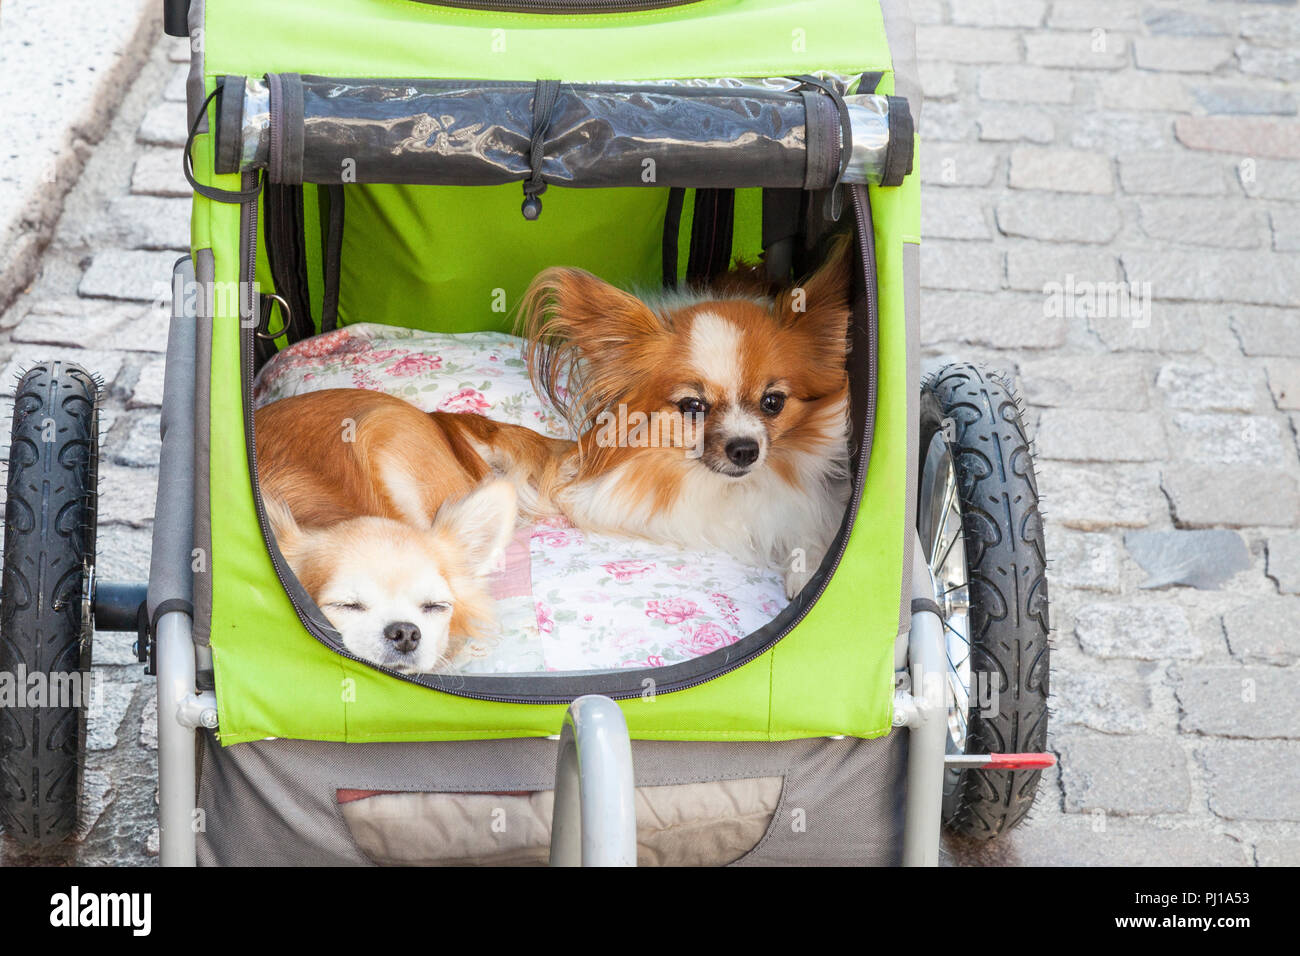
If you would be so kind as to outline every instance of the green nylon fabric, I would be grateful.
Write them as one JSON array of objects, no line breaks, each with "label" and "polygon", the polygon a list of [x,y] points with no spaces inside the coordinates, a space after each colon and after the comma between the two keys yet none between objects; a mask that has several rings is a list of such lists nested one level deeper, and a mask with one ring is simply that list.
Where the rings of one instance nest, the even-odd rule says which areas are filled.
[{"label": "green nylon fabric", "polygon": [[[477,13],[399,0],[281,0],[272,6],[248,0],[208,0],[204,41],[208,89],[217,75],[291,71],[320,74],[496,78],[555,76],[574,81],[889,70],[890,64],[877,4],[868,0],[711,0],[653,13],[574,17]],[[864,500],[843,561],[822,598],[798,627],[759,659],[693,689],[622,702],[632,736],[639,739],[763,741],[843,734],[870,738],[890,731],[893,661],[901,576],[907,436],[902,247],[916,236],[918,193],[914,176],[901,188],[871,190],[878,255],[880,318],[880,368],[876,433]],[[306,633],[276,579],[256,521],[246,455],[241,400],[239,325],[233,299],[214,319],[209,428],[213,596],[211,638],[223,745],[273,736],[330,741],[406,741],[502,738],[556,733],[565,707],[478,701],[404,682],[335,654]],[[659,282],[665,190],[547,190],[541,221],[526,223],[519,214],[520,188],[348,187],[340,321],[389,321],[452,330],[504,327],[509,315],[493,310],[491,290],[502,288],[510,305],[538,267],[581,264],[616,282]],[[240,281],[240,209],[195,197],[193,248],[212,248],[219,284]],[[757,242],[756,194],[738,194],[736,253],[752,254]],[[239,187],[237,176],[213,176],[209,137],[202,136],[193,151],[200,180],[228,189]],[[311,262],[313,308],[319,308],[319,261]],[[257,280],[270,288],[263,254]]]}]

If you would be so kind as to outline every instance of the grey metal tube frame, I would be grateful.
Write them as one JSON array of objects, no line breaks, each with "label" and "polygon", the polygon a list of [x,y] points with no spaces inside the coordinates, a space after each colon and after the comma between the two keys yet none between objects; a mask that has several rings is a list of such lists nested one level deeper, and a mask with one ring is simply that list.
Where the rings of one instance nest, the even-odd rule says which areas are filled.
[{"label": "grey metal tube frame", "polygon": [[[943,785],[947,736],[947,687],[945,679],[948,665],[943,620],[931,610],[913,611],[908,644],[909,689],[895,692],[894,726],[907,728],[909,734],[902,863],[908,867],[937,866],[942,818]],[[933,580],[918,541],[913,549],[912,597],[934,601]]]},{"label": "grey metal tube frame", "polygon": [[623,712],[613,700],[596,694],[574,699],[565,715],[559,739],[552,820],[550,860],[551,866],[636,866],[635,788],[630,741]]},{"label": "grey metal tube frame", "polygon": [[193,304],[194,268],[190,257],[179,260],[173,270],[173,302],[168,337],[161,434],[158,495],[155,510],[148,602],[154,633],[157,666],[160,863],[165,866],[194,866],[196,861],[196,835],[203,822],[196,817],[196,726],[216,726],[216,700],[211,692],[199,693],[196,688],[196,649],[192,640],[192,611],[193,591],[192,563],[194,496],[196,314],[185,306]]}]

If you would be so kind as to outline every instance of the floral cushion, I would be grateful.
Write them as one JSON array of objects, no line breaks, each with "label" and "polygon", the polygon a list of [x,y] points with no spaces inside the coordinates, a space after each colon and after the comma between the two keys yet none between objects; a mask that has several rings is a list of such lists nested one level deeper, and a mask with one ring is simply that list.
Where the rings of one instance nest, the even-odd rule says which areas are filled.
[{"label": "floral cushion", "polygon": [[[469,642],[454,665],[465,673],[506,673],[659,667],[688,660],[728,646],[771,620],[786,604],[781,576],[773,570],[750,567],[723,553],[683,551],[633,538],[583,532],[556,517],[519,530],[492,582],[499,625],[494,633]],[[266,364],[254,385],[255,406],[309,391],[346,387],[368,388],[399,396],[424,409],[480,414],[556,437],[570,437],[566,424],[532,388],[521,356],[520,339],[501,333],[440,334],[365,323],[315,337],[281,351]]]}]

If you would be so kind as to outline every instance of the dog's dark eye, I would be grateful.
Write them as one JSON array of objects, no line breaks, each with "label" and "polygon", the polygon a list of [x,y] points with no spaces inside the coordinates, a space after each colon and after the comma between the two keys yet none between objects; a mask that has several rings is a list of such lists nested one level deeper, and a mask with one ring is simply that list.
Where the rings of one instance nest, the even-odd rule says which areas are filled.
[{"label": "dog's dark eye", "polygon": [[764,412],[770,415],[775,415],[781,412],[786,401],[786,396],[782,394],[773,392],[764,395],[760,403],[760,406]]},{"label": "dog's dark eye", "polygon": [[682,413],[686,415],[704,415],[707,411],[707,404],[699,398],[693,397],[689,397],[681,400],[676,405]]},{"label": "dog's dark eye", "polygon": [[442,612],[450,610],[450,605],[445,602],[427,602],[421,605],[421,609],[422,613],[429,613]]}]

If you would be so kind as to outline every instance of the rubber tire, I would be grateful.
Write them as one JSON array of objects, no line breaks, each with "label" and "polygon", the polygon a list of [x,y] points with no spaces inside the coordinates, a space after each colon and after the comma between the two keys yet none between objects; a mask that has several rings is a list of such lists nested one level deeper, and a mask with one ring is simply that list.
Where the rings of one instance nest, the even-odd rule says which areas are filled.
[{"label": "rubber tire", "polygon": [[[1050,659],[1046,556],[1034,465],[1018,402],[1009,384],[996,374],[968,364],[950,364],[927,379],[922,389],[920,431],[922,455],[946,418],[952,420],[948,436],[957,475],[969,580],[972,680],[981,673],[991,674],[998,690],[998,714],[982,718],[973,694],[965,749],[967,753],[1042,752],[1046,747]],[[1042,771],[964,771],[951,773],[945,784],[943,819],[950,829],[976,840],[991,840],[1021,823],[1033,804]]]},{"label": "rubber tire", "polygon": [[[81,672],[80,687],[89,679],[91,631],[81,612],[85,562],[93,566],[95,552],[98,431],[98,387],[93,377],[78,365],[47,361],[32,368],[21,379],[15,396],[5,512],[3,588],[0,597],[0,671],[14,675],[20,665],[29,673],[66,674]],[[25,848],[44,849],[62,842],[76,830],[87,709],[73,701],[70,706],[0,707],[0,823],[8,836]]]}]

